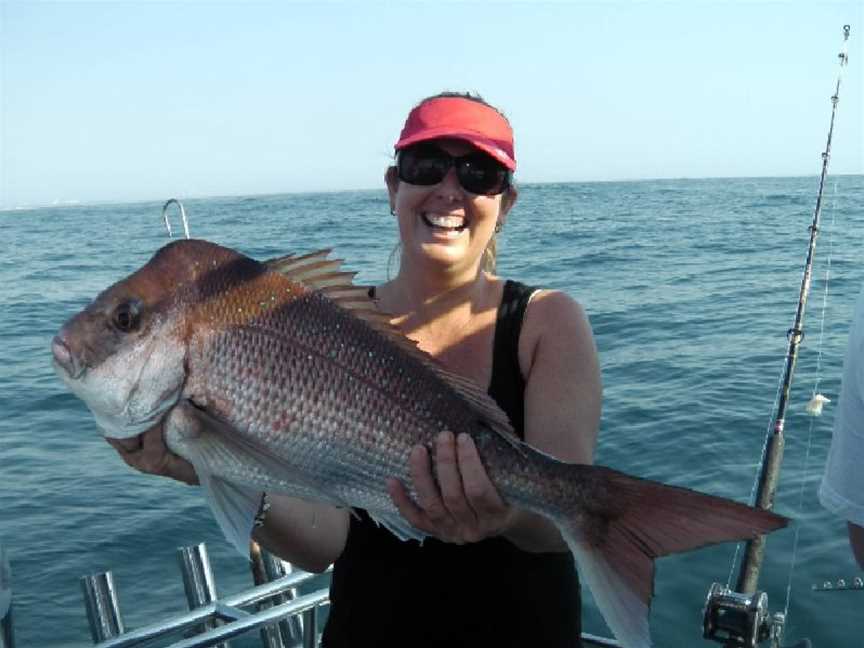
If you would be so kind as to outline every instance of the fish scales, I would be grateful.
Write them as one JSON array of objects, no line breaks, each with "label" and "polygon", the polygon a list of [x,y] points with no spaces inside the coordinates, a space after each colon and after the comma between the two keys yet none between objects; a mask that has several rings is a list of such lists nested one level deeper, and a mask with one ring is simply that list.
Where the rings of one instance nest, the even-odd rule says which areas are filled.
[{"label": "fish scales", "polygon": [[[385,489],[387,477],[396,476],[409,481],[406,471],[408,453],[416,443],[429,443],[444,428],[470,432],[472,419],[478,418],[458,398],[442,407],[445,385],[425,367],[416,362],[392,375],[398,358],[382,336],[359,320],[353,319],[326,298],[313,292],[266,311],[249,320],[231,319],[231,324],[218,334],[204,333],[193,339],[189,381],[192,400],[215,404],[220,416],[248,429],[248,434],[273,448],[293,470],[304,471],[313,466],[323,483],[341,484],[355,492],[374,490],[378,506],[395,513]],[[229,311],[249,311],[257,298],[253,291],[247,302],[236,302]],[[317,442],[327,437],[327,446]]]},{"label": "fish scales", "polygon": [[[213,243],[191,240],[165,245],[145,266],[106,290],[62,327],[51,344],[55,368],[68,387],[88,404],[105,436],[129,439],[162,420],[168,446],[193,464],[215,515],[226,536],[241,550],[247,542],[263,489],[342,506],[361,507],[403,539],[424,537],[399,515],[385,488],[388,478],[397,477],[414,496],[408,458],[415,444],[430,445],[441,430],[470,434],[490,478],[506,503],[547,516],[561,533],[610,628],[625,648],[650,647],[648,620],[656,557],[718,542],[749,539],[787,525],[787,518],[725,499],[633,477],[605,467],[562,463],[515,439],[504,414],[479,387],[450,374],[396,333],[357,289],[340,283],[344,278],[322,252],[264,265]],[[198,434],[188,434],[189,409],[205,423]],[[176,408],[176,403],[190,403],[196,408]]]}]

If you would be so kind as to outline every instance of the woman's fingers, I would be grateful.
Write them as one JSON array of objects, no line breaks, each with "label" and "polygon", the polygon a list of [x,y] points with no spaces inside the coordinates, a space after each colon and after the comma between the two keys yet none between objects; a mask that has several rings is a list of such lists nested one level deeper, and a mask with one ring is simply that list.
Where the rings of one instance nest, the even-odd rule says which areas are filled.
[{"label": "woman's fingers", "polygon": [[443,432],[435,439],[434,448],[435,456],[434,471],[429,451],[423,446],[417,446],[412,450],[409,461],[415,496],[413,500],[402,483],[393,478],[387,483],[391,498],[401,514],[413,527],[446,541],[458,543],[473,542],[501,533],[508,525],[513,511],[501,498],[486,472],[473,441],[467,434],[456,439],[451,432]]},{"label": "woman's fingers", "polygon": [[412,450],[409,460],[412,478],[416,494],[417,505],[423,511],[424,521],[424,530],[428,530],[439,537],[451,537],[455,530],[455,523],[444,502],[433,472],[429,452],[425,446],[417,446]]},{"label": "woman's fingers", "polygon": [[418,529],[427,533],[433,533],[431,526],[423,510],[411,499],[402,483],[397,478],[390,478],[387,483],[387,488],[392,500],[397,507],[401,515],[413,526]]},{"label": "woman's fingers", "polygon": [[105,438],[117,451],[123,450],[127,452],[133,452],[141,449],[141,435],[129,438],[121,439]]},{"label": "woman's fingers", "polygon": [[461,434],[457,441],[457,454],[462,477],[465,495],[478,520],[477,526],[472,530],[476,538],[482,538],[500,534],[507,530],[512,523],[515,511],[503,501],[487,473],[473,441],[467,434]]},{"label": "woman's fingers", "polygon": [[198,484],[199,480],[192,465],[169,450],[165,444],[163,424],[159,423],[136,437],[125,439],[106,439],[109,444],[117,451],[124,463],[141,472],[169,477],[190,484]]},{"label": "woman's fingers", "polygon": [[388,492],[401,515],[414,527],[428,534],[447,541],[460,543],[464,541],[460,536],[458,526],[445,505],[434,474],[428,450],[423,446],[416,446],[412,451],[409,458],[409,466],[415,493],[415,499],[411,498],[404,486],[399,480],[393,478],[388,481]]},{"label": "woman's fingers", "polygon": [[161,424],[153,427],[141,434],[141,447],[139,457],[142,468],[145,472],[156,474],[165,474],[165,469],[169,463],[168,450],[163,439],[163,429]]},{"label": "woman's fingers", "polygon": [[459,527],[472,527],[477,525],[477,518],[466,497],[466,493],[463,484],[463,476],[460,472],[460,467],[454,435],[448,431],[440,433],[436,440],[436,471],[442,499],[448,514]]},{"label": "woman's fingers", "polygon": [[457,454],[459,468],[466,498],[478,519],[499,515],[506,512],[507,508],[489,477],[482,463],[473,440],[466,434],[460,434],[457,442],[458,450]]},{"label": "woman's fingers", "polygon": [[[117,452],[123,461],[129,466],[138,470],[136,463],[135,454],[140,448],[140,435],[129,439],[121,439],[107,438],[105,439]],[[131,442],[134,441],[138,443],[137,447]]]}]

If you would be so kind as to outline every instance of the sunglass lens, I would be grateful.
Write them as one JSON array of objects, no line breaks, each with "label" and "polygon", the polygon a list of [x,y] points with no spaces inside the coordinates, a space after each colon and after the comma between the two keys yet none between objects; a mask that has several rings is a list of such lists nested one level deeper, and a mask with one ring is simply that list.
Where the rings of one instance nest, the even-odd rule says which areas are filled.
[{"label": "sunglass lens", "polygon": [[398,170],[400,179],[410,184],[421,185],[433,185],[442,181],[450,167],[450,157],[436,148],[428,147],[418,147],[413,149],[409,149],[400,154],[398,162]]},{"label": "sunglass lens", "polygon": [[506,169],[499,163],[488,155],[479,153],[461,158],[457,171],[460,183],[466,190],[476,194],[494,195],[506,190],[508,177]]}]

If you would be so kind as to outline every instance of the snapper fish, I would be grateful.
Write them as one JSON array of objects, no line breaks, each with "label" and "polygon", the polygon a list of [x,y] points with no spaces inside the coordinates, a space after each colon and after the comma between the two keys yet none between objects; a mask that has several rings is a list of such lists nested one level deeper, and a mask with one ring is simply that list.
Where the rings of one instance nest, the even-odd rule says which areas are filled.
[{"label": "snapper fish", "polygon": [[[563,463],[518,440],[505,414],[479,386],[444,369],[394,328],[362,289],[325,252],[261,262],[204,240],[183,240],[166,245],[142,268],[105,290],[61,328],[51,344],[55,369],[70,390],[87,403],[105,437],[129,439],[163,420],[167,447],[193,465],[223,534],[245,555],[262,491],[274,491],[346,508],[362,508],[401,539],[423,540],[424,534],[402,518],[387,492],[387,478],[400,478],[414,497],[408,457],[415,444],[431,445],[440,431],[469,434],[499,495],[512,506],[542,514],[558,527],[612,632],[625,648],[650,647],[648,618],[656,558],[715,543],[751,539],[787,525],[786,517],[715,496],[633,477],[603,466]],[[177,411],[196,411],[210,426],[193,436]],[[195,407],[174,408],[183,401]]]}]

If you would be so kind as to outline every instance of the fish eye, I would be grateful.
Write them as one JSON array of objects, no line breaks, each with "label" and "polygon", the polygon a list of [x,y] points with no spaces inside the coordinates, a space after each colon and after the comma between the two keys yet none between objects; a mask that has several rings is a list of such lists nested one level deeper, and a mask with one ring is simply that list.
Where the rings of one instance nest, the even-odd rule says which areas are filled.
[{"label": "fish eye", "polygon": [[115,309],[112,316],[113,325],[120,331],[126,333],[132,332],[138,329],[140,324],[140,309],[136,302],[131,301],[119,304]]}]

